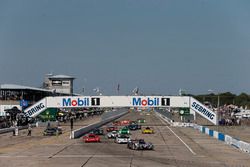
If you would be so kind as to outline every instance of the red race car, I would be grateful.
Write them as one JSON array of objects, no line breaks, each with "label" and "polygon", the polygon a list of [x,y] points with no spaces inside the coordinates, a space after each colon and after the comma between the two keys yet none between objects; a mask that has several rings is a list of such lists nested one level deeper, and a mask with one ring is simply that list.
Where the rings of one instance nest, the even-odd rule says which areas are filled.
[{"label": "red race car", "polygon": [[119,121],[115,121],[111,124],[113,124],[113,126],[121,126],[121,122]]},{"label": "red race car", "polygon": [[124,120],[120,121],[121,123],[121,125],[129,125],[130,124],[130,120]]},{"label": "red race car", "polygon": [[107,133],[108,132],[117,131],[118,129],[118,128],[114,126],[110,126],[106,128]]},{"label": "red race car", "polygon": [[88,135],[83,137],[83,140],[86,142],[84,143],[91,142],[100,142],[101,141],[99,136],[94,134],[88,134]]}]

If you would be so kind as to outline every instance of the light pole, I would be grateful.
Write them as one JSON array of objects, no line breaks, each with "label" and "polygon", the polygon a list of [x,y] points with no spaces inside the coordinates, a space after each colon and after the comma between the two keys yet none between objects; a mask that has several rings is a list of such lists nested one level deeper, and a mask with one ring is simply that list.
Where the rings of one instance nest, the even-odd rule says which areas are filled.
[{"label": "light pole", "polygon": [[219,116],[219,112],[220,100],[220,93],[218,92],[214,92],[216,91],[210,89],[207,91],[213,93],[217,94],[218,97],[217,102],[217,108],[216,113],[217,117],[216,118],[216,124],[218,125]]}]

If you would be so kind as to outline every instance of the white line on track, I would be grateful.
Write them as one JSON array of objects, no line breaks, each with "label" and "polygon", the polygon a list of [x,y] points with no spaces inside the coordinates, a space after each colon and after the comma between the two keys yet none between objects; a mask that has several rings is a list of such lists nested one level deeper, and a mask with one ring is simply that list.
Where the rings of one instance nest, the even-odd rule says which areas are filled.
[{"label": "white line on track", "polygon": [[[92,154],[80,155],[73,155],[69,154],[71,155],[57,155],[52,158],[88,158],[92,156],[94,157],[92,158],[132,158],[130,157],[134,155],[129,154],[125,155],[114,155],[110,154],[96,155],[93,156]],[[36,157],[43,158],[47,158],[50,156],[42,155],[31,155],[33,156],[29,155],[0,155],[0,158],[15,158],[13,157],[18,158],[38,158]],[[158,157],[162,157],[167,158],[165,157],[172,158],[176,156],[169,156],[163,155]]]},{"label": "white line on track", "polygon": [[[197,155],[184,141],[172,130],[169,126],[165,126],[180,140],[186,147],[193,155]],[[161,119],[163,118],[159,117],[162,123],[166,125],[166,123]]]}]

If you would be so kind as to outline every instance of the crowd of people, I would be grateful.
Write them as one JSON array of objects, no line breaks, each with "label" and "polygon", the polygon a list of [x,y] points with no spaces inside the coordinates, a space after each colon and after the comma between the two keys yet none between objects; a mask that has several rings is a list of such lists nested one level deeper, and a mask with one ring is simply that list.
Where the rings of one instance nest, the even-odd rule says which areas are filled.
[{"label": "crowd of people", "polygon": [[[237,117],[237,113],[240,113],[243,109],[242,107],[240,108],[237,106],[231,104],[229,105],[220,106],[218,112],[219,121],[219,125],[229,126],[233,126],[246,125],[250,123],[250,119],[246,117],[238,116]],[[213,108],[214,112],[215,111],[217,110]]]}]

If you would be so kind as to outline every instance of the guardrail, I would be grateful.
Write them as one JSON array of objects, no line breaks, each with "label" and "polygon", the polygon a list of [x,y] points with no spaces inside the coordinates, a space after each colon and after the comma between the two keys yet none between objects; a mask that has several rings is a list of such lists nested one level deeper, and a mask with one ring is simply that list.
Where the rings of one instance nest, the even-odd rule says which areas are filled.
[{"label": "guardrail", "polygon": [[12,128],[8,128],[0,129],[0,134],[11,132],[16,129],[13,127]]},{"label": "guardrail", "polygon": [[[12,128],[8,128],[0,129],[0,134],[2,134],[12,132],[17,128],[14,127],[10,127]],[[18,130],[28,129],[26,128],[28,128],[28,124],[27,126],[18,126]],[[35,124],[32,124],[32,127],[35,127]]]},{"label": "guardrail", "polygon": [[162,118],[172,126],[187,127],[191,127],[201,132],[202,133],[204,133],[220,141],[225,142],[225,143],[234,147],[241,150],[242,151],[248,153],[250,153],[250,143],[245,142],[238,139],[225,134],[208,128],[208,127],[203,126],[191,123],[172,122],[171,121],[170,119],[164,116],[157,112],[155,113]]},{"label": "guardrail", "polygon": [[124,112],[117,114],[119,115],[112,116],[101,121],[96,123],[91,124],[85,127],[80,128],[76,130],[72,131],[72,133],[70,137],[72,139],[78,138],[82,136],[90,131],[95,128],[97,128],[114,120],[119,118],[128,113],[128,111],[124,111]]}]

